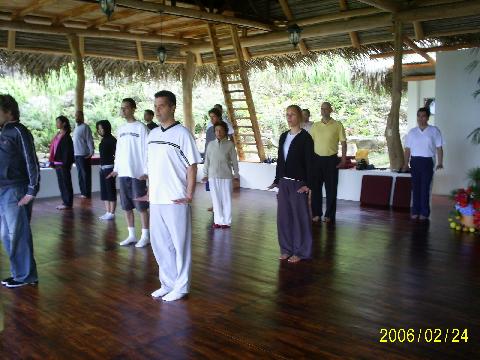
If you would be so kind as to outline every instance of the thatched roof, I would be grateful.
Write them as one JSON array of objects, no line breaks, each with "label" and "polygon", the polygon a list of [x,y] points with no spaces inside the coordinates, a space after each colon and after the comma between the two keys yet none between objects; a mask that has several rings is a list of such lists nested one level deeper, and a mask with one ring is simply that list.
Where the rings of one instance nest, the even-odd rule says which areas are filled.
[{"label": "thatched roof", "polygon": [[[185,52],[192,48],[197,58],[196,78],[215,80],[216,74],[213,55],[210,46],[205,17],[217,19],[219,37],[225,37],[228,30],[227,23],[236,22],[249,58],[248,67],[262,69],[272,65],[277,68],[293,66],[299,63],[314,63],[319,56],[337,54],[354,61],[362,60],[372,55],[393,51],[391,19],[402,19],[404,36],[416,40],[420,48],[461,44],[467,48],[480,44],[480,1],[436,0],[411,1],[395,0],[306,0],[206,1],[194,0],[166,1],[117,0],[117,7],[110,21],[101,11],[96,1],[53,0],[0,0],[0,60],[2,64],[33,75],[41,76],[72,61],[67,33],[76,33],[80,36],[84,59],[99,80],[108,76],[180,79],[185,61]],[[289,23],[299,23],[303,29],[303,54],[289,43],[285,26]],[[167,64],[159,65],[156,59],[156,49],[161,42],[167,48]],[[223,46],[221,52],[224,57],[234,57],[233,49]],[[164,6],[161,14],[152,10],[152,7]],[[287,4],[291,14],[287,13],[281,3]],[[352,15],[346,19],[344,14]]]}]

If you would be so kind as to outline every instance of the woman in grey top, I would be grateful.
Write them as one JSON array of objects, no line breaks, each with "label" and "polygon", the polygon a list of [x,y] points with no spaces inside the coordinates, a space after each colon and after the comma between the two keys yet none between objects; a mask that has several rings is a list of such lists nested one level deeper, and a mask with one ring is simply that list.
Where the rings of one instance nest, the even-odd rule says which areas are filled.
[{"label": "woman in grey top", "polygon": [[239,171],[236,151],[234,143],[227,139],[228,127],[225,122],[221,121],[214,125],[216,140],[210,142],[205,155],[204,170],[204,176],[203,181],[209,181],[211,195],[213,204],[214,220],[213,228],[229,228],[231,225],[231,205],[232,183],[232,178],[239,178]]}]

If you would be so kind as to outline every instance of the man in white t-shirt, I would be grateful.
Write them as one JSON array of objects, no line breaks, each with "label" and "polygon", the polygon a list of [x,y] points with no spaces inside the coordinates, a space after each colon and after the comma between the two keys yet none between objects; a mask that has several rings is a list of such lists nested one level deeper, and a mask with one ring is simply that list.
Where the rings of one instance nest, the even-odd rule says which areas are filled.
[{"label": "man in white t-shirt", "polygon": [[[176,97],[172,92],[164,90],[155,93],[155,113],[160,126],[151,131],[148,137],[147,166],[149,185],[149,191],[151,234],[152,248],[159,267],[161,288],[150,294],[155,298],[161,298],[165,301],[174,301],[182,298],[189,292],[190,284],[191,260],[191,211],[190,206],[194,193],[196,183],[197,163],[201,163],[201,156],[197,149],[195,140],[189,130],[175,121]],[[141,200],[147,200],[146,196]]]},{"label": "man in white t-shirt", "polygon": [[[107,178],[119,176],[121,205],[125,213],[128,229],[128,237],[119,244],[125,246],[134,243],[136,247],[144,247],[150,243],[148,209],[149,205],[147,202],[137,201],[136,199],[143,196],[147,193],[147,186],[145,178],[147,171],[146,166],[146,153],[148,130],[146,126],[141,122],[135,119],[134,114],[136,108],[136,104],[134,100],[130,98],[126,98],[122,100],[121,109],[122,116],[128,121],[117,130],[117,141],[115,157],[114,169]],[[140,214],[142,226],[142,232],[140,240],[137,243],[137,238],[135,233],[134,216],[133,209],[136,209]]]},{"label": "man in white t-shirt", "polygon": [[[438,127],[429,125],[428,122],[430,114],[430,110],[424,107],[417,110],[417,120],[418,126],[410,130],[405,138],[404,171],[408,171],[408,165],[410,161],[412,184],[412,210],[411,217],[414,221],[418,219],[422,221],[427,220],[430,214],[430,196],[431,184],[434,172],[434,166],[437,170],[443,169],[443,148],[444,142],[440,131]],[[438,160],[436,167],[435,166],[435,160],[436,156]]]}]

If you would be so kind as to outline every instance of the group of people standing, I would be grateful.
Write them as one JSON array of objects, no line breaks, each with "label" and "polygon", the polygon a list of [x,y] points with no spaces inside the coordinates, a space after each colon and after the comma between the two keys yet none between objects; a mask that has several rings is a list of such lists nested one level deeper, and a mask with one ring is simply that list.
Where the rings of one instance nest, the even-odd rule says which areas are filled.
[{"label": "group of people standing", "polygon": [[[107,221],[114,218],[117,197],[115,178],[119,177],[120,199],[128,227],[128,237],[119,244],[143,247],[150,243],[159,267],[161,287],[150,295],[171,302],[189,293],[191,261],[191,203],[195,189],[198,165],[202,160],[191,132],[175,120],[176,98],[172,92],[163,89],[155,94],[155,114],[160,126],[154,123],[151,110],[144,113],[146,125],[135,118],[136,102],[131,98],[124,98],[121,104],[121,114],[127,122],[118,129],[116,139],[112,134],[111,124],[106,120],[98,121],[95,128],[102,139],[100,146],[100,168],[101,199],[105,201],[106,213],[101,218]],[[270,188],[278,187],[278,206],[277,219],[280,260],[295,263],[312,257],[312,221],[335,224],[338,171],[346,162],[346,137],[343,125],[331,118],[332,108],[331,103],[325,102],[321,105],[322,120],[312,124],[309,120],[310,112],[295,105],[287,106],[286,117],[289,127],[280,137],[275,178]],[[40,173],[32,135],[20,122],[20,114],[17,102],[9,95],[0,95],[0,233],[11,264],[11,276],[1,282],[11,288],[37,283],[38,279],[33,249],[30,221],[33,200],[39,189]],[[232,179],[240,176],[234,142],[230,140],[234,130],[222,118],[221,108],[215,107],[209,111],[212,126],[207,131],[203,179],[209,183],[214,211],[214,228],[229,228],[231,224],[231,205]],[[63,202],[59,209],[72,208],[73,194],[70,172],[73,162],[77,164],[82,197],[91,197],[91,168],[88,160],[93,154],[93,138],[89,128],[84,122],[83,113],[77,111],[75,128],[72,140],[70,124],[66,117],[60,116],[56,119],[57,133],[52,141],[49,160],[56,171]],[[442,168],[443,142],[439,129],[428,125],[429,111],[422,108],[418,112],[419,127],[411,130],[406,139],[405,162],[412,166],[413,203],[412,218],[428,219],[429,207],[426,201],[432,177],[435,151],[439,160],[437,169]],[[134,223],[134,208],[140,214],[142,229],[140,240],[136,237]],[[325,185],[327,202],[324,213],[322,204],[322,187]],[[341,144],[341,158],[336,154]]]}]

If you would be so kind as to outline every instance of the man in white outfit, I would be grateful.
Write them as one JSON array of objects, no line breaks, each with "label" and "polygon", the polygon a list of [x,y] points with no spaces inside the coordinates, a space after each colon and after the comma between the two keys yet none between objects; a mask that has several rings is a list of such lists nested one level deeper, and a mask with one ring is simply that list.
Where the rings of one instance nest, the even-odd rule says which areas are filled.
[{"label": "man in white outfit", "polygon": [[194,193],[196,181],[197,163],[201,163],[201,156],[197,149],[195,141],[189,130],[175,121],[176,97],[172,92],[164,90],[155,93],[155,112],[160,126],[151,131],[148,137],[147,160],[147,170],[149,182],[149,195],[138,200],[150,200],[151,245],[158,264],[161,288],[150,294],[155,298],[161,298],[165,301],[174,301],[182,298],[189,293],[191,265],[191,211],[190,206]]},{"label": "man in white outfit", "polygon": [[[135,101],[131,98],[126,98],[122,100],[121,108],[122,116],[128,121],[118,129],[114,168],[107,178],[118,176],[120,185],[120,198],[122,207],[125,212],[126,219],[128,227],[128,237],[119,244],[124,246],[136,243],[135,247],[144,247],[150,243],[148,216],[148,203],[134,200],[147,194],[147,187],[146,180],[142,178],[146,176],[146,150],[148,131],[147,127],[141,122],[135,119],[134,114],[136,107]],[[135,232],[134,217],[133,209],[136,209],[140,214],[142,229],[141,237],[138,243]]]}]

